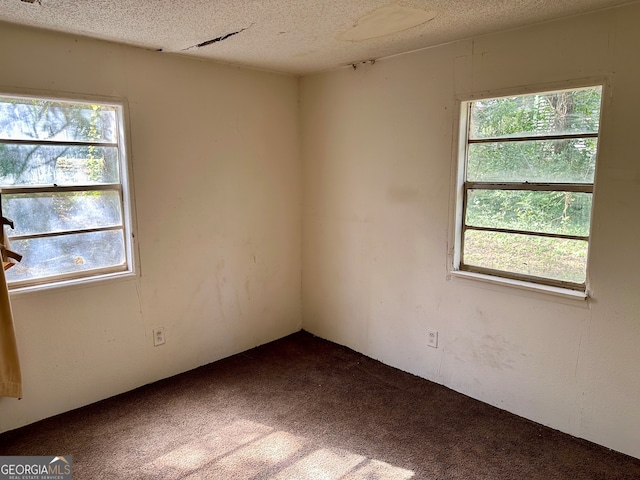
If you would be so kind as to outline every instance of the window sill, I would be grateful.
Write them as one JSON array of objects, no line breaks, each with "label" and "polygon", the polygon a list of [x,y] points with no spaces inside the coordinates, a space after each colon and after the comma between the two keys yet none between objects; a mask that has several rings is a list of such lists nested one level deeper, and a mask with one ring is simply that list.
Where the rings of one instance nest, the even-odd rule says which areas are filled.
[{"label": "window sill", "polygon": [[66,280],[37,285],[13,288],[9,287],[9,294],[12,296],[21,296],[26,294],[51,293],[71,289],[92,287],[126,280],[130,280],[138,277],[137,273],[129,271],[124,271],[87,278],[83,278],[70,280]]},{"label": "window sill", "polygon": [[507,287],[535,293],[539,293],[573,300],[584,301],[588,299],[589,295],[585,292],[563,288],[544,285],[528,282],[489,275],[471,272],[456,270],[451,270],[448,278],[452,278],[474,282],[476,281],[501,287]]}]

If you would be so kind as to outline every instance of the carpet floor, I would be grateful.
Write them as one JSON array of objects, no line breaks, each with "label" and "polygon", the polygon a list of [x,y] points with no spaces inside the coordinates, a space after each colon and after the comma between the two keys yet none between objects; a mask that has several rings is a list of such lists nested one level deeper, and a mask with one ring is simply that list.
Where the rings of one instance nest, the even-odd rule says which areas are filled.
[{"label": "carpet floor", "polygon": [[373,480],[419,479],[573,479],[640,479],[640,460],[607,449],[542,426],[398,370],[330,342],[300,332],[277,341],[191,371],[73,411],[0,435],[0,455],[72,455],[74,480],[112,479]]}]

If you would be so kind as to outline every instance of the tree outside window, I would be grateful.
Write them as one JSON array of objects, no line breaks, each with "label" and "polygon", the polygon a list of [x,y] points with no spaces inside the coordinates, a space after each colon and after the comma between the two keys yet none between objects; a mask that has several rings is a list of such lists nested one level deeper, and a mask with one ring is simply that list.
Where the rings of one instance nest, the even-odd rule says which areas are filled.
[{"label": "tree outside window", "polygon": [[461,134],[465,141],[460,163],[464,173],[461,177],[458,234],[457,269],[583,291],[586,287],[587,263],[601,104],[602,86],[462,102],[463,118]]},{"label": "tree outside window", "polygon": [[14,221],[16,229],[8,231],[12,250],[23,254],[23,260],[6,272],[10,288],[54,283],[132,272],[130,221],[123,128],[123,109],[121,105],[98,102],[86,102],[0,95],[0,187],[2,191],[2,213]]}]

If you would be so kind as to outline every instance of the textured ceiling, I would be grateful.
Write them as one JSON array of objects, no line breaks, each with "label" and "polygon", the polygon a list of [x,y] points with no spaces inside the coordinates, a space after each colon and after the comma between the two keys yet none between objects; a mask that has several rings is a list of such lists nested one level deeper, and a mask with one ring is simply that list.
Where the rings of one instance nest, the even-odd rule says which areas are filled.
[{"label": "textured ceiling", "polygon": [[[303,0],[31,0],[0,0],[0,20],[134,45],[151,49],[200,57],[222,62],[293,74],[308,74],[362,61],[379,58],[473,36],[551,20],[630,2],[623,0]],[[356,41],[346,39],[355,37],[349,33],[365,17],[374,15],[377,10],[390,6],[438,12],[435,18],[398,32]],[[378,31],[385,32],[393,28],[385,29],[376,18]],[[386,17],[392,23],[399,19],[392,14]]]}]

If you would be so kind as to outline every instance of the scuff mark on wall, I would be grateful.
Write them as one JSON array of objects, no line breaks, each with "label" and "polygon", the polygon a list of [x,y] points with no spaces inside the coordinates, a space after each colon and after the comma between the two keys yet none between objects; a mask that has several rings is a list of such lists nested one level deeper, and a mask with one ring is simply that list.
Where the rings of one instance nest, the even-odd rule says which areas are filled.
[{"label": "scuff mark on wall", "polygon": [[417,202],[419,199],[420,192],[418,188],[395,186],[397,187],[389,187],[387,190],[387,197],[391,202],[396,203],[400,203],[404,204]]},{"label": "scuff mark on wall", "polygon": [[472,356],[476,364],[485,365],[497,370],[508,369],[513,369],[514,359],[510,356],[514,349],[502,335],[484,335],[478,345],[476,345],[472,353]]},{"label": "scuff mark on wall", "polygon": [[216,287],[218,303],[219,308],[221,316],[223,321],[227,321],[226,320],[225,314],[223,306],[223,297],[221,288],[226,282],[226,277],[223,276],[222,279],[220,276],[224,268],[225,264],[224,260],[220,260],[216,266],[215,278],[216,276]]}]

